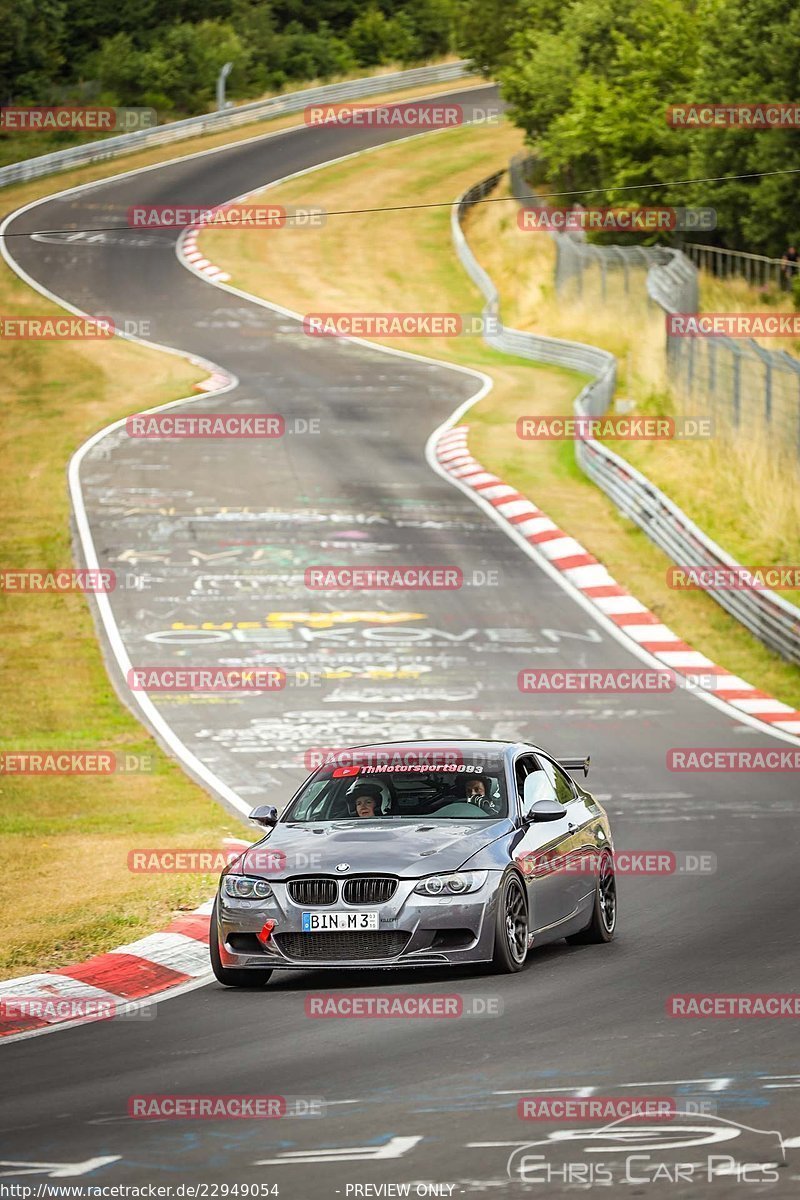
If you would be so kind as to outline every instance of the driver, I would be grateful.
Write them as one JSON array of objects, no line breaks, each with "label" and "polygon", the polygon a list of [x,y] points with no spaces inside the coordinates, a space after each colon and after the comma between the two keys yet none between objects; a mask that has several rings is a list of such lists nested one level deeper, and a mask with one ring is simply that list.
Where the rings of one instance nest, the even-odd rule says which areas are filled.
[{"label": "driver", "polygon": [[487,797],[487,792],[485,780],[481,777],[477,776],[473,776],[465,778],[465,797],[468,802],[475,803],[481,805],[482,801]]},{"label": "driver", "polygon": [[492,777],[475,775],[466,777],[464,783],[464,795],[467,802],[476,805],[490,816],[499,814],[501,810],[501,804],[500,797]]},{"label": "driver", "polygon": [[381,797],[381,792],[379,788],[373,785],[361,785],[356,790],[353,796],[356,816],[360,818],[369,818],[381,815],[379,809]]}]

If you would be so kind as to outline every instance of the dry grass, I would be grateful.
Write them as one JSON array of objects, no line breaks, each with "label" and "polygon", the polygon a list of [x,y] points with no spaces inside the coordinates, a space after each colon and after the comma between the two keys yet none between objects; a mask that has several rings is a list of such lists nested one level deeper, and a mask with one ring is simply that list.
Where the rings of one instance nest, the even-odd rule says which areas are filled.
[{"label": "dry grass", "polygon": [[[409,339],[388,343],[485,370],[494,380],[494,389],[469,415],[473,453],[486,465],[538,501],[555,520],[605,562],[614,575],[694,646],[786,701],[800,706],[800,673],[772,655],[703,593],[677,593],[665,587],[666,558],[578,471],[569,443],[519,443],[514,430],[520,415],[568,412],[580,381],[568,373],[522,363],[492,352],[473,338],[441,340]],[[480,298],[453,255],[447,208],[330,218],[325,228],[312,232],[288,229],[272,233],[207,231],[201,237],[204,254],[231,273],[233,285],[298,311],[479,311]],[[468,230],[472,247],[502,289],[504,321],[546,333],[607,342],[622,362],[621,382],[626,394],[658,395],[663,383],[663,318],[631,304],[626,323],[601,318],[594,303],[586,301],[576,314],[556,304],[552,286],[553,247],[549,237],[516,233],[515,207],[512,201],[481,206],[470,215]],[[423,204],[451,200],[468,185],[501,166],[519,147],[519,132],[509,128],[493,131],[479,129],[446,132],[429,139],[390,147],[267,190],[265,196],[276,203],[315,203],[330,209],[357,208],[390,196],[392,203]]]},{"label": "dry grass", "polygon": [[[165,921],[174,907],[194,905],[209,893],[208,879],[130,876],[126,866],[127,850],[147,841],[215,845],[230,824],[210,798],[165,757],[116,698],[106,675],[87,603],[81,595],[0,595],[4,631],[0,699],[3,716],[2,749],[104,749],[153,756],[153,773],[91,777],[0,777],[0,975],[53,967],[119,944],[121,931],[132,938]],[[126,413],[187,394],[199,373],[185,361],[115,339],[110,342],[0,342],[0,368],[4,381],[4,417],[0,446],[6,466],[0,498],[0,560],[6,567],[62,567],[71,563],[66,465],[72,451],[96,429]],[[0,309],[21,314],[52,310],[2,266],[0,270]],[[47,897],[44,903],[25,904],[25,921],[19,921],[19,898],[24,895]],[[131,377],[142,381],[134,397],[128,385]]]},{"label": "dry grass", "polygon": [[[664,312],[646,299],[643,271],[631,272],[630,291],[626,296],[619,277],[609,284],[606,302],[601,299],[598,271],[587,271],[581,296],[574,289],[558,297],[552,283],[555,254],[553,240],[545,234],[519,232],[514,215],[500,205],[489,205],[470,214],[469,235],[474,252],[501,289],[504,321],[513,326],[588,342],[612,351],[619,360],[618,398],[634,402],[636,412],[659,414],[696,413],[694,405],[670,394],[665,371]],[[797,459],[793,452],[785,458],[752,428],[735,437],[665,442],[615,442],[613,448],[662,488],[701,527],[746,565],[800,563],[800,490],[797,485]],[[756,292],[734,281],[728,297],[725,284],[713,280],[708,299],[719,311],[756,309]],[[783,592],[786,599],[798,604],[797,592]]]}]

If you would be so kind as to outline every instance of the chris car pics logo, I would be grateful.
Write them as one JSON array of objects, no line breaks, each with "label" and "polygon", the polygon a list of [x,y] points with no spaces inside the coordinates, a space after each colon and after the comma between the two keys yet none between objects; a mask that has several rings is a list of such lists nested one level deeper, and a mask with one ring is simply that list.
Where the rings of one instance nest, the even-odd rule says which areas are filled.
[{"label": "chris car pics logo", "polygon": [[540,1139],[518,1144],[507,1159],[508,1178],[517,1183],[581,1187],[635,1185],[643,1186],[654,1183],[687,1184],[702,1192],[714,1185],[730,1188],[734,1185],[765,1185],[777,1182],[786,1159],[786,1146],[794,1144],[795,1139],[785,1140],[779,1131],[753,1127],[712,1114],[677,1111],[668,1120],[648,1125],[635,1118],[622,1118],[600,1128],[555,1129]]}]

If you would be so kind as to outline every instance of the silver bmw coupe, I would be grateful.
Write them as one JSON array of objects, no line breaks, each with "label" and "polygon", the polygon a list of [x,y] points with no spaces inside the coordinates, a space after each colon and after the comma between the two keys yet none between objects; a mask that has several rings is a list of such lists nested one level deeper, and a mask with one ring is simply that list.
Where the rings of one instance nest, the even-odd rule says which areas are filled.
[{"label": "silver bmw coupe", "polygon": [[571,776],[588,773],[589,759],[557,759],[537,746],[521,743],[455,740],[381,744],[334,752],[305,782],[281,813],[270,805],[254,809],[250,819],[266,828],[266,834],[223,872],[211,919],[210,952],[213,973],[222,984],[239,988],[265,985],[274,970],[435,967],[490,963],[497,972],[519,972],[531,946],[559,940],[602,943],[612,940],[617,922],[617,899],[611,831],[605,809]]}]

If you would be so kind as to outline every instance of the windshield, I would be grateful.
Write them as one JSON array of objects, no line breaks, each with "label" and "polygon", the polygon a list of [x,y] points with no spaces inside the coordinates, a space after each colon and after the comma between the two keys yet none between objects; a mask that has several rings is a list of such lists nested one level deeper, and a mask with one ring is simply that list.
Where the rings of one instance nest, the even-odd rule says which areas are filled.
[{"label": "windshield", "polygon": [[310,780],[281,819],[294,822],[401,819],[472,820],[491,820],[506,816],[508,810],[502,760],[496,759],[487,761],[484,756],[481,762],[461,762],[456,766],[429,769],[404,764],[390,769],[334,765],[323,768]]}]

